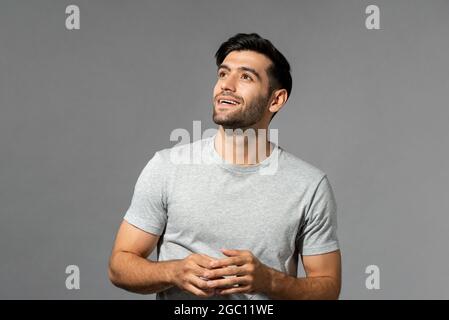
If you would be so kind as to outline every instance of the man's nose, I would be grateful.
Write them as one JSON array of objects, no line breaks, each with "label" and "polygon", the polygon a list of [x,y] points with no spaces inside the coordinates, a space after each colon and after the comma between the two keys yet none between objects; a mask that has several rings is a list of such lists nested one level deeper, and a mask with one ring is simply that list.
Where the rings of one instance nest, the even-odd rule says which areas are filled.
[{"label": "man's nose", "polygon": [[221,81],[221,90],[224,91],[230,91],[235,92],[235,77],[232,75],[228,75],[226,78]]}]

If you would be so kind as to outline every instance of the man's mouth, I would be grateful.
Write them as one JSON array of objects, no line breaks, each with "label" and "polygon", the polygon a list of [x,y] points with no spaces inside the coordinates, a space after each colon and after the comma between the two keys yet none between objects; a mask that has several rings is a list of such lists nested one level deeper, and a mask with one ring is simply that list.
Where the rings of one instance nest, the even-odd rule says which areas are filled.
[{"label": "man's mouth", "polygon": [[230,107],[238,106],[241,103],[233,99],[221,98],[217,100],[219,106]]}]

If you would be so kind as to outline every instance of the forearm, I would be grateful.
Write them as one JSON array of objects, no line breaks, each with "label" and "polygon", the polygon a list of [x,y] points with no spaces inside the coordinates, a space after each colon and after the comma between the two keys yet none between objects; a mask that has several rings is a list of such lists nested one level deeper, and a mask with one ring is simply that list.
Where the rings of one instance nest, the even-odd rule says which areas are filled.
[{"label": "forearm", "polygon": [[331,300],[338,299],[340,289],[340,285],[337,280],[331,277],[312,277],[300,278],[289,276],[286,274],[270,268],[268,268],[269,279],[267,287],[264,293],[272,299],[293,300]]},{"label": "forearm", "polygon": [[177,260],[158,262],[150,261],[135,254],[128,252],[116,252],[111,258],[109,266],[109,277],[112,283],[116,286],[129,291],[142,294],[150,294],[159,292],[167,289],[173,286],[173,271]]}]

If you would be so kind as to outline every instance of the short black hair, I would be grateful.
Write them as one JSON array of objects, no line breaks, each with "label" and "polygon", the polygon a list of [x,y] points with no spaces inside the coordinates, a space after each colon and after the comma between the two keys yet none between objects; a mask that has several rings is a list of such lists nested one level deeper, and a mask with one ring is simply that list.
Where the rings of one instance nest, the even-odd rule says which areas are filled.
[{"label": "short black hair", "polygon": [[286,89],[287,93],[287,98],[289,98],[292,88],[292,79],[290,71],[290,64],[282,53],[268,40],[263,38],[255,33],[247,34],[243,33],[239,33],[228,39],[228,40],[221,44],[215,55],[217,67],[221,65],[227,55],[233,51],[246,51],[244,50],[254,51],[264,55],[271,60],[272,64],[267,71],[270,83],[269,91],[270,95],[275,89]]}]

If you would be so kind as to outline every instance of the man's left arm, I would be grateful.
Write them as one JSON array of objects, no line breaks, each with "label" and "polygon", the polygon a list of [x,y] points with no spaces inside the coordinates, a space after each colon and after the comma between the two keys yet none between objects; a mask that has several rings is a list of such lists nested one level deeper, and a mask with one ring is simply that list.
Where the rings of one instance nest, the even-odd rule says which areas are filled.
[{"label": "man's left arm", "polygon": [[271,283],[266,294],[273,299],[294,299],[331,300],[338,299],[341,287],[341,257],[340,250],[324,254],[305,256],[302,257],[304,268],[306,273],[306,277],[300,278],[289,276],[284,273],[269,268]]},{"label": "man's left arm", "polygon": [[271,268],[261,263],[250,251],[244,250],[223,250],[223,253],[229,257],[211,263],[210,268],[215,268],[208,271],[207,278],[216,278],[224,276],[232,276],[222,280],[212,280],[207,282],[211,288],[215,288],[217,293],[223,295],[238,293],[263,293],[272,299],[293,300],[313,299],[311,300],[338,299],[341,286],[341,255],[339,250],[323,254],[302,256],[304,269],[306,273],[306,277],[302,278],[291,276]]}]

